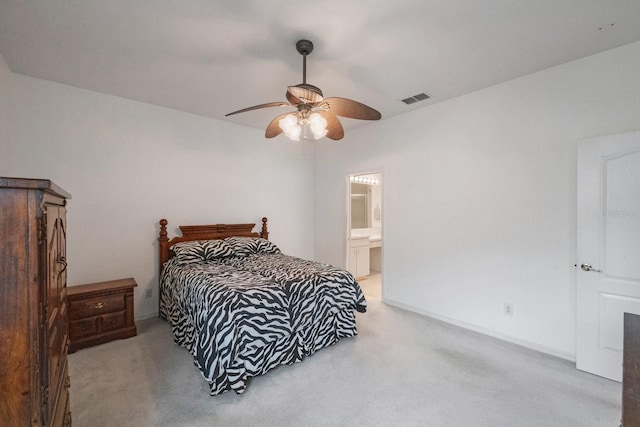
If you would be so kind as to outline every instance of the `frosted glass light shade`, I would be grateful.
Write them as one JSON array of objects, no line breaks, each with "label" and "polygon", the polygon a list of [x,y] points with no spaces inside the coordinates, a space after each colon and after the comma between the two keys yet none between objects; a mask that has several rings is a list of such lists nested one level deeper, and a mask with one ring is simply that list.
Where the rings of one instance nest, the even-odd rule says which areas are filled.
[{"label": "frosted glass light shade", "polygon": [[309,118],[309,125],[311,129],[316,140],[321,138],[325,136],[328,132],[326,128],[327,122],[321,115],[317,113],[312,113]]},{"label": "frosted glass light shade", "polygon": [[290,114],[281,119],[278,121],[279,126],[287,137],[295,141],[299,141],[301,130],[301,128],[295,115]]}]

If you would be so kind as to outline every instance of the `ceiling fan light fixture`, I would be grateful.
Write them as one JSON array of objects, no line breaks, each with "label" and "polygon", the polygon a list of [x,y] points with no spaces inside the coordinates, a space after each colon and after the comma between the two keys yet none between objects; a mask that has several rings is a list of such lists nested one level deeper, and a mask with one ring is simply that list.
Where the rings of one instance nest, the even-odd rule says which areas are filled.
[{"label": "ceiling fan light fixture", "polygon": [[[303,139],[309,139],[317,140],[322,138],[327,135],[328,131],[327,126],[327,121],[319,113],[313,113],[309,116],[305,115],[298,117],[294,114],[289,114],[278,121],[278,125],[285,135],[285,136],[294,141],[299,141],[302,134]],[[314,137],[310,138],[309,129]]]}]

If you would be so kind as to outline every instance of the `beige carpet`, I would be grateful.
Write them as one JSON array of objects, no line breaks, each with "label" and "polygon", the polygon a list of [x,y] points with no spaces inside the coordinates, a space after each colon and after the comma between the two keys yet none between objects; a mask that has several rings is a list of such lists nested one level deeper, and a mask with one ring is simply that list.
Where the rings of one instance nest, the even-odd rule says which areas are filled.
[{"label": "beige carpet", "polygon": [[526,349],[370,300],[369,312],[358,316],[359,335],[323,350],[295,365],[281,367],[251,381],[245,393],[209,396],[208,388],[187,351],[175,345],[168,324],[158,318],[138,322],[139,336],[78,351],[69,357],[71,382],[71,408],[74,427],[127,426],[390,426],[546,426],[617,426],[620,420],[621,384],[577,371],[573,363]]}]

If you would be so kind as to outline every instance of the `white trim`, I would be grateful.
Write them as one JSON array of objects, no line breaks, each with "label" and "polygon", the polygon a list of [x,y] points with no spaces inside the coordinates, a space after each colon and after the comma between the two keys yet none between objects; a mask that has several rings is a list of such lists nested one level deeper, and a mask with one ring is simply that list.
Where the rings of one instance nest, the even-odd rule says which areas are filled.
[{"label": "white trim", "polygon": [[349,270],[350,264],[350,251],[351,229],[351,181],[349,177],[363,175],[380,174],[380,182],[379,182],[381,194],[381,220],[380,224],[382,245],[381,250],[381,298],[384,299],[386,278],[385,255],[385,231],[386,227],[385,222],[385,214],[387,207],[385,204],[386,184],[387,179],[385,169],[386,168],[382,166],[377,168],[372,168],[367,172],[348,173],[346,176],[346,188],[345,201],[346,213],[345,218],[346,222],[345,224],[346,228],[345,232],[346,236],[346,250],[345,257],[346,261],[345,270]]},{"label": "white trim", "polygon": [[155,318],[159,318],[159,313],[157,312],[153,313],[148,313],[137,316],[134,317],[135,321],[146,320],[146,319]]},{"label": "white trim", "polygon": [[575,363],[576,359],[575,354],[572,354],[532,342],[497,332],[468,323],[420,309],[391,300],[383,298],[382,302],[386,304],[432,318],[456,326],[489,336],[514,344],[536,351],[551,355],[563,359],[570,361]]}]

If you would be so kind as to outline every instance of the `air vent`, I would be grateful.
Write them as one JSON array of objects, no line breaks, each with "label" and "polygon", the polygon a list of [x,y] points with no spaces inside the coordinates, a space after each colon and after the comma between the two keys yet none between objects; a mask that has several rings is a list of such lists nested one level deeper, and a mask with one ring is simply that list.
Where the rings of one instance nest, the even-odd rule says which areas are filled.
[{"label": "air vent", "polygon": [[411,104],[431,98],[426,93],[421,93],[402,100],[402,102],[403,102],[408,105]]}]

